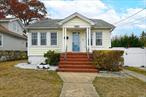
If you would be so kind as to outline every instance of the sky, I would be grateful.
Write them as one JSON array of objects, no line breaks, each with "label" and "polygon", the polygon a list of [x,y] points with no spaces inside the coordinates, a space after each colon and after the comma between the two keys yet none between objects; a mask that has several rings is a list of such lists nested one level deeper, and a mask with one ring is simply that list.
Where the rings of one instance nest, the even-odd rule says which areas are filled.
[{"label": "sky", "polygon": [[[46,9],[47,7],[48,16],[51,18],[64,18],[74,13],[75,12],[77,12],[89,18],[101,19],[106,21],[116,26],[116,27],[112,33],[112,36],[116,36],[129,35],[132,33],[133,33],[138,36],[140,36],[141,32],[144,31],[146,32],[146,0],[42,0],[40,1],[44,2]],[[136,13],[138,12],[139,13],[121,22],[118,22]]]}]

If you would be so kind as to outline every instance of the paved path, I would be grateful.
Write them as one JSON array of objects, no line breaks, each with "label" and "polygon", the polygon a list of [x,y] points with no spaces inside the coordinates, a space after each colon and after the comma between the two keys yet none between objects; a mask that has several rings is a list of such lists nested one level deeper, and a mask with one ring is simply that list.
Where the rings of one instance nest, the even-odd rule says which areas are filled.
[{"label": "paved path", "polygon": [[139,79],[145,82],[146,82],[146,76],[143,75],[135,72],[133,71],[127,70],[123,70],[124,72]]},{"label": "paved path", "polygon": [[95,78],[98,75],[95,73],[76,73],[62,72],[58,72],[58,73],[64,82],[62,91],[60,97],[99,97],[95,89],[92,84],[92,82]]},{"label": "paved path", "polygon": [[146,71],[146,67],[142,67],[138,68]]}]

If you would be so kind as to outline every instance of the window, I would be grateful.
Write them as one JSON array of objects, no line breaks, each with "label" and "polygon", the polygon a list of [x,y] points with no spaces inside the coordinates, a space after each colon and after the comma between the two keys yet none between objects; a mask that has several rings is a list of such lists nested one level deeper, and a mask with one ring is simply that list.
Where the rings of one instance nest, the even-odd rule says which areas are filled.
[{"label": "window", "polygon": [[2,46],[2,35],[0,35],[0,46]]},{"label": "window", "polygon": [[41,31],[40,36],[41,42],[40,40],[41,44],[40,42],[41,45],[46,45],[47,44],[46,41],[47,37],[46,39],[46,32],[42,32]]},{"label": "window", "polygon": [[57,45],[57,32],[51,32],[51,39],[50,37],[51,41],[51,45]]},{"label": "window", "polygon": [[15,23],[13,23],[13,30],[16,31],[17,31],[17,24]]},{"label": "window", "polygon": [[32,45],[37,45],[38,43],[38,34],[36,33],[32,33],[31,35],[32,41],[31,39]]},{"label": "window", "polygon": [[102,32],[96,32],[96,45],[102,45]]},{"label": "window", "polygon": [[93,33],[91,31],[91,47],[93,44]]}]

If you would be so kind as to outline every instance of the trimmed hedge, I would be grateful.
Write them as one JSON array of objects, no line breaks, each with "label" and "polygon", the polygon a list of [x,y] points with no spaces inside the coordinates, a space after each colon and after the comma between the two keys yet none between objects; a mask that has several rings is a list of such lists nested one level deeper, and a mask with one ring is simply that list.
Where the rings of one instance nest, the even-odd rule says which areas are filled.
[{"label": "trimmed hedge", "polygon": [[94,51],[93,52],[93,62],[97,67],[99,70],[103,70],[114,71],[120,71],[121,70],[124,63],[124,60],[122,56],[123,56],[124,51],[116,50],[96,50]]},{"label": "trimmed hedge", "polygon": [[48,52],[44,54],[45,59],[46,58],[45,62],[47,63],[45,64],[54,65],[52,66],[58,65],[58,64],[60,60],[60,53],[57,53],[54,51],[49,50]]},{"label": "trimmed hedge", "polygon": [[6,50],[7,51],[0,51],[0,62],[5,61],[11,61],[18,60],[27,59],[27,52],[25,51],[12,51],[14,50],[10,51]]}]

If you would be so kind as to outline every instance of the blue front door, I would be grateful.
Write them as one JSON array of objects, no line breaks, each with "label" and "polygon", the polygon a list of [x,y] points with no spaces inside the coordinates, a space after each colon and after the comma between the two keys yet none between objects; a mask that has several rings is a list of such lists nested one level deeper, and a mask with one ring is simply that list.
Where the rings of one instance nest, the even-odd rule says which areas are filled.
[{"label": "blue front door", "polygon": [[77,32],[73,32],[72,37],[73,37],[72,40],[72,51],[78,51],[76,52],[80,51],[80,35],[79,34],[81,33]]}]

